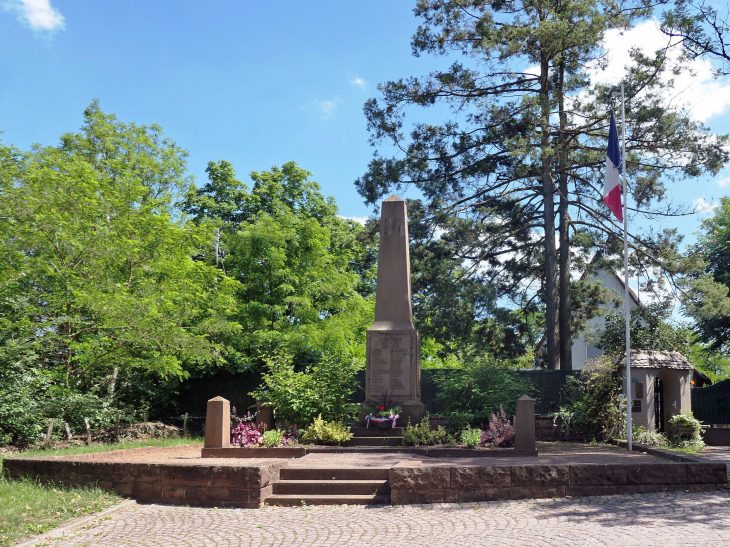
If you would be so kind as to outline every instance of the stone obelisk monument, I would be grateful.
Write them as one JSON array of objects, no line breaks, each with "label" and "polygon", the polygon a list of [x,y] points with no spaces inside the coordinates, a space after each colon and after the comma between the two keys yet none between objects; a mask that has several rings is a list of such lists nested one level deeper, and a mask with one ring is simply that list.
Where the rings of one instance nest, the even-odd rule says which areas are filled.
[{"label": "stone obelisk monument", "polygon": [[366,347],[366,397],[370,400],[379,400],[385,395],[396,405],[400,405],[403,410],[400,422],[406,423],[409,417],[414,426],[425,414],[425,407],[420,401],[420,375],[421,371],[420,354],[421,339],[413,324],[408,233],[406,202],[394,194],[382,202],[376,295],[375,320],[367,332]]}]

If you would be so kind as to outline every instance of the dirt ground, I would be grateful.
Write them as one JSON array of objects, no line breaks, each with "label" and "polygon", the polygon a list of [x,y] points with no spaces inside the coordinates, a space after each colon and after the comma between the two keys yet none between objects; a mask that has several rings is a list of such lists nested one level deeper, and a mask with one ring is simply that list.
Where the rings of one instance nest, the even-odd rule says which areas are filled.
[{"label": "dirt ground", "polygon": [[288,461],[290,466],[303,467],[318,467],[335,465],[352,467],[367,466],[389,467],[398,463],[411,465],[440,466],[457,465],[470,466],[546,464],[594,463],[598,464],[621,463],[626,461],[650,463],[663,460],[642,453],[630,452],[612,445],[565,443],[538,443],[538,457],[480,457],[477,451],[473,457],[431,458],[416,454],[402,453],[341,453],[309,454],[301,458],[284,459],[262,458],[200,458],[202,444],[194,444],[171,447],[150,447],[80,455],[56,456],[55,459],[150,463],[170,463],[206,465],[248,465],[257,466],[265,463]]}]

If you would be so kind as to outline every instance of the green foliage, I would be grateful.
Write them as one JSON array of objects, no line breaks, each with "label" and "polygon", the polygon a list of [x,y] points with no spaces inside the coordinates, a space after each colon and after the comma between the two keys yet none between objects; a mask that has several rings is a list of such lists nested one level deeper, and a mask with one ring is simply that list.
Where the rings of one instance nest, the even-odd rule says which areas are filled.
[{"label": "green foliage", "polygon": [[[46,392],[52,387],[64,390],[66,402],[76,409],[94,406],[92,420],[104,408],[111,409],[120,399],[135,400],[140,378],[155,377],[156,389],[162,392],[160,378],[183,378],[192,370],[215,365],[223,348],[211,341],[211,336],[234,332],[240,327],[229,320],[236,283],[215,268],[190,258],[211,235],[205,228],[181,223],[174,205],[191,181],[185,173],[187,153],[162,135],[160,127],[126,124],[101,111],[96,101],[84,113],[85,123],[79,133],[62,135],[59,146],[34,146],[28,153],[0,146],[0,309],[0,370],[14,371],[0,377],[0,404],[13,418],[2,425],[14,442],[37,439],[37,418],[50,412],[78,414],[74,409],[44,408],[49,397],[58,408],[57,394]],[[23,405],[28,415],[24,420],[13,410]],[[74,393],[82,394],[86,401],[67,399]]]},{"label": "green foliage", "polygon": [[262,436],[262,445],[267,448],[278,447],[282,442],[284,434],[281,430],[276,429],[272,429],[264,432]]},{"label": "green foliage", "polygon": [[660,432],[648,429],[642,426],[632,426],[632,438],[633,442],[649,446],[653,446],[661,448],[664,448],[668,446],[669,442],[666,436]]},{"label": "green foliage", "polygon": [[452,442],[445,428],[439,425],[435,430],[431,430],[428,412],[417,425],[413,426],[410,422],[410,418],[403,434],[403,438],[402,442],[403,446],[437,445]]},{"label": "green foliage", "polygon": [[[671,430],[671,446],[674,448],[696,450],[700,450],[704,448],[705,444],[701,436],[702,428],[702,423],[694,417],[692,412],[688,410],[683,410],[682,412],[669,418],[668,422]],[[692,428],[691,434],[680,434],[678,428],[682,426]]]},{"label": "green foliage", "polygon": [[304,432],[301,437],[301,442],[305,444],[314,444],[339,445],[352,439],[353,435],[350,430],[350,426],[346,426],[340,421],[331,421],[325,422],[320,414]]},{"label": "green foliage", "polygon": [[721,351],[713,350],[709,344],[695,341],[690,347],[690,353],[686,356],[693,366],[708,376],[715,383],[730,378],[730,357]]},{"label": "green foliage", "polygon": [[618,395],[621,389],[616,365],[608,359],[602,358],[588,363],[577,378],[569,377],[563,390],[560,410],[554,415],[555,422],[565,434],[572,432],[583,434],[590,440],[603,441],[615,438],[625,427],[624,416],[619,405]]},{"label": "green foliage", "polygon": [[[423,197],[414,208],[422,220],[413,254],[424,260],[414,267],[414,299],[421,319],[433,317],[433,331],[425,319],[419,328],[423,334],[442,340],[474,338],[496,356],[509,357],[529,347],[528,316],[543,315],[550,351],[559,305],[554,278],[569,280],[571,271],[581,271],[599,249],[616,266],[622,258],[621,238],[597,192],[604,178],[607,119],[616,85],[597,84],[587,68],[605,60],[604,39],[607,31],[624,31],[651,14],[652,6],[642,0],[622,2],[579,0],[572,2],[486,2],[482,0],[440,1],[420,0],[413,12],[422,20],[412,39],[413,55],[439,57],[423,77],[402,77],[379,85],[379,97],[368,100],[364,108],[372,143],[395,156],[383,156],[376,150],[366,173],[354,183],[369,204],[398,189],[415,187]],[[652,219],[681,214],[683,206],[668,203],[668,184],[718,171],[728,162],[727,135],[712,135],[701,123],[690,119],[682,107],[669,101],[675,76],[687,68],[670,60],[666,48],[647,55],[637,50],[631,51],[625,81],[627,127],[626,163],[636,182],[630,189],[638,213]],[[659,268],[674,274],[679,270],[681,234],[671,227],[656,232],[656,222],[632,222],[632,239],[641,268]],[[560,297],[572,305],[562,307],[561,345],[563,349],[574,313],[579,327],[594,307],[591,292],[575,285]],[[495,303],[508,300],[524,314],[516,326]],[[557,264],[555,237],[560,230],[561,261]],[[549,368],[555,367],[556,354],[547,359]],[[535,69],[529,76],[522,69],[527,65]]]},{"label": "green foliage", "polygon": [[690,275],[688,296],[684,300],[685,312],[696,319],[696,329],[701,341],[707,343],[710,350],[721,350],[725,356],[730,350],[729,338],[730,332],[730,299],[727,294],[730,287],[730,223],[730,198],[722,198],[712,217],[703,222],[698,238],[698,243],[692,249],[698,260],[697,269]]},{"label": "green foliage", "polygon": [[237,281],[235,320],[241,325],[241,331],[219,338],[225,344],[224,357],[232,372],[261,367],[269,354],[284,350],[292,355],[298,368],[306,366],[308,360],[298,358],[302,348],[317,352],[345,351],[361,344],[365,330],[372,321],[373,302],[366,299],[373,291],[365,286],[374,279],[373,245],[363,237],[363,227],[356,222],[340,218],[334,200],[323,196],[317,183],[309,179],[312,174],[290,162],[266,172],[253,172],[250,176],[253,183],[251,189],[237,179],[230,162],[208,163],[209,182],[200,189],[191,189],[182,205],[200,227],[210,226],[216,235],[198,251],[201,260],[220,269]]},{"label": "green foliage", "polygon": [[264,374],[262,386],[251,395],[276,409],[276,418],[300,427],[308,426],[319,414],[327,420],[344,421],[352,420],[357,413],[358,405],[351,403],[350,398],[357,386],[355,378],[357,371],[362,368],[362,361],[345,355],[324,356],[319,362],[308,367],[303,371],[297,372],[290,356],[283,353],[269,359],[267,363],[268,371]]},{"label": "green foliage", "polygon": [[475,426],[488,423],[493,412],[498,412],[502,406],[509,415],[515,415],[516,401],[520,396],[531,394],[534,388],[530,381],[520,377],[504,363],[496,360],[476,359],[464,364],[464,368],[439,376],[438,381],[441,389],[436,398],[443,403],[449,419],[449,428],[458,431],[468,426]]},{"label": "green foliage", "polygon": [[482,433],[481,429],[471,428],[467,428],[462,430],[459,437],[461,442],[468,448],[473,449],[477,447],[481,439]]},{"label": "green foliage", "polygon": [[44,415],[68,423],[72,431],[76,433],[86,432],[84,418],[88,419],[92,429],[96,429],[110,426],[115,422],[117,410],[120,412],[120,421],[126,422],[132,421],[138,417],[129,409],[115,404],[107,398],[101,397],[93,393],[79,393],[59,388],[52,388],[49,393],[49,398],[44,410]]},{"label": "green foliage", "polygon": [[45,424],[44,399],[47,397],[51,379],[33,366],[35,355],[31,352],[21,352],[13,341],[6,341],[6,345],[0,345],[0,368],[3,372],[0,376],[0,445],[6,444],[27,445],[40,439]]},{"label": "green foliage", "polygon": [[[692,339],[692,334],[690,329],[684,325],[672,323],[669,319],[672,310],[667,304],[654,304],[643,306],[636,306],[631,311],[631,348],[637,350],[666,351],[676,351],[685,355],[689,355]],[[621,356],[625,351],[625,318],[623,313],[609,311],[605,318],[605,327],[596,345],[610,356]]]}]

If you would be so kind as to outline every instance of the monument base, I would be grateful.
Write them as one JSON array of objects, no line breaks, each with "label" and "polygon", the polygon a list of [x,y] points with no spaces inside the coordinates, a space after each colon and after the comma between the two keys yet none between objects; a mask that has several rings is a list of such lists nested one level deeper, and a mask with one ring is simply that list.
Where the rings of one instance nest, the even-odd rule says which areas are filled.
[{"label": "monument base", "polygon": [[410,419],[411,425],[416,425],[422,420],[426,413],[426,408],[424,404],[419,401],[413,400],[409,400],[402,403],[402,412],[401,417],[406,425]]}]

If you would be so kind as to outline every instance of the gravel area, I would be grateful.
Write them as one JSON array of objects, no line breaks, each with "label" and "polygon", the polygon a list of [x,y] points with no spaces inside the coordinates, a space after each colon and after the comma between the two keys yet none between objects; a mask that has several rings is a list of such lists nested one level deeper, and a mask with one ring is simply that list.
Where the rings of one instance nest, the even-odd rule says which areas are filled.
[{"label": "gravel area", "polygon": [[430,458],[421,455],[404,453],[325,453],[309,454],[301,458],[283,459],[261,458],[200,458],[201,444],[184,445],[164,448],[154,447],[80,455],[60,456],[54,458],[79,460],[177,464],[256,466],[268,463],[289,461],[289,466],[302,467],[319,467],[335,465],[349,467],[369,466],[380,467],[389,467],[399,463],[408,465],[447,466],[454,465],[467,466],[592,463],[600,464],[634,462],[638,463],[664,461],[653,456],[637,452],[630,453],[623,449],[611,445],[562,443],[538,443],[539,456],[514,458],[502,457],[478,457],[479,452],[475,450],[475,457]]}]

